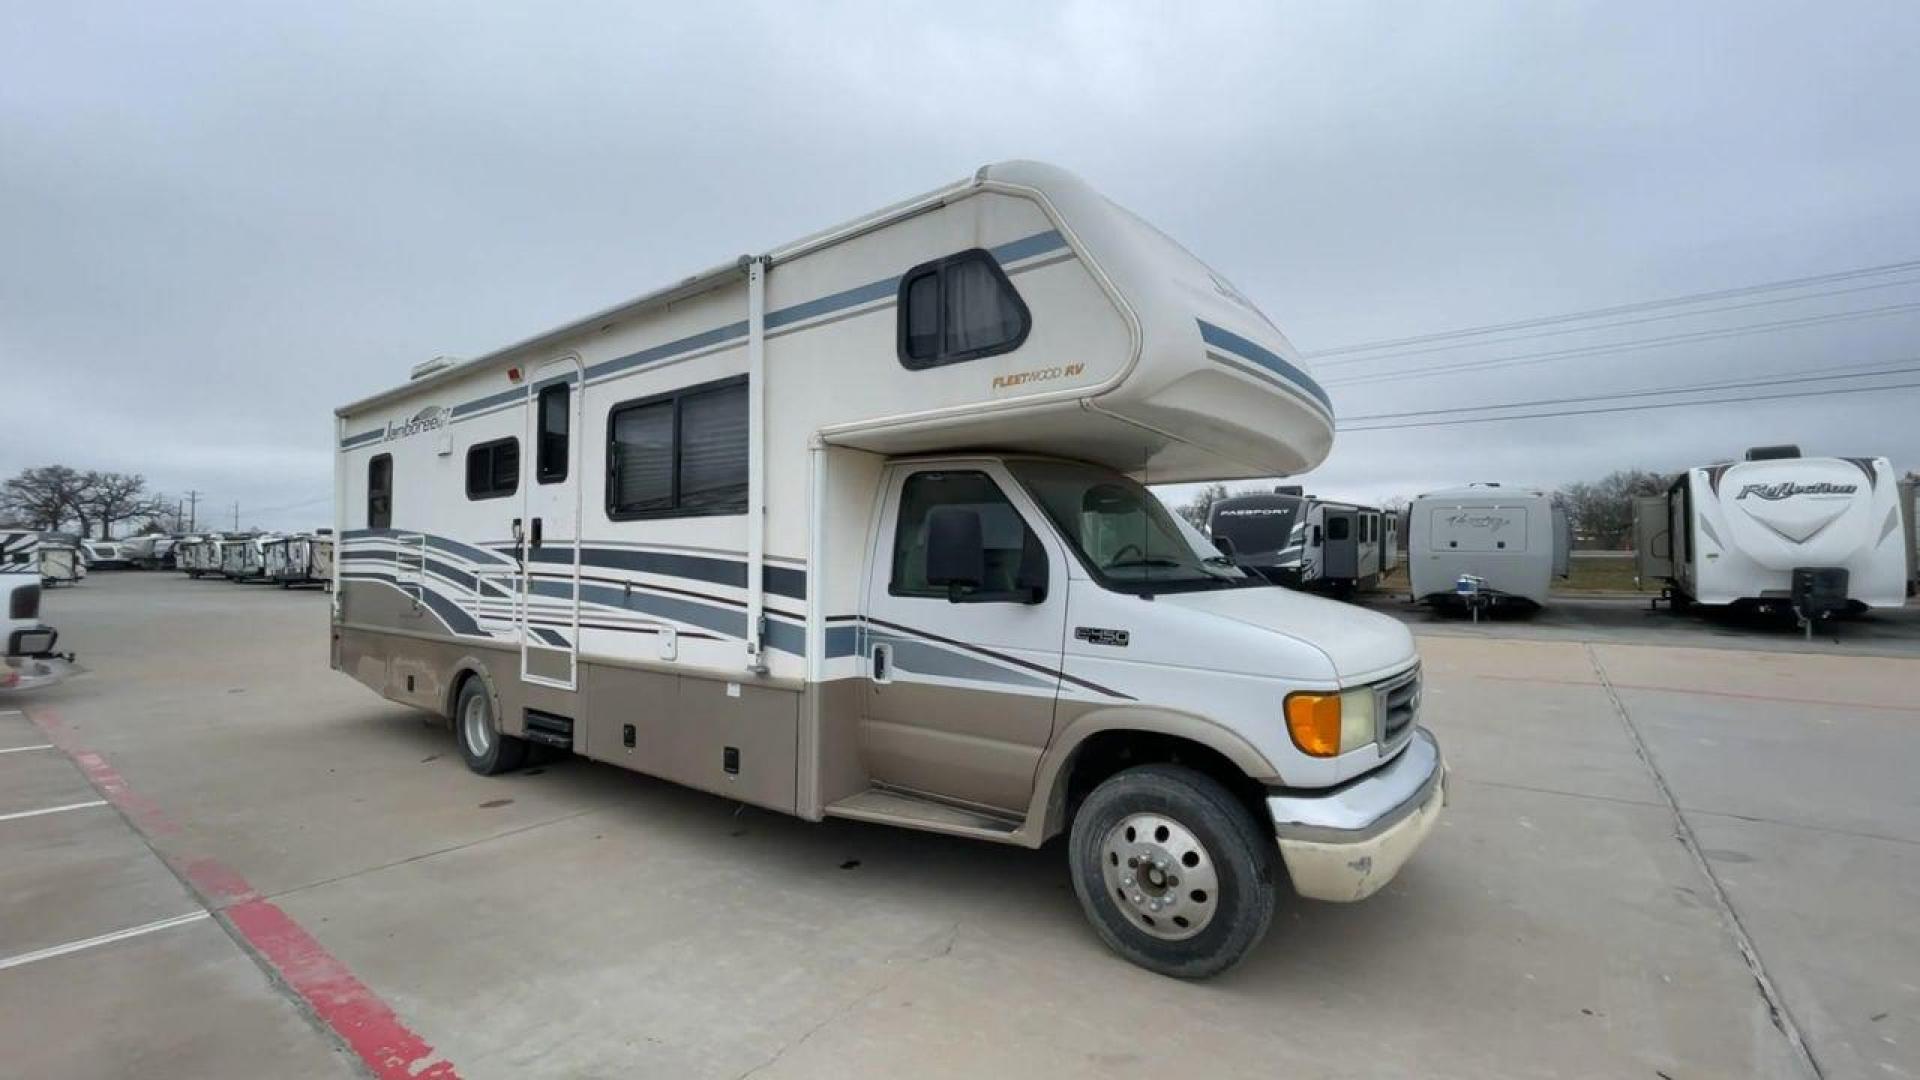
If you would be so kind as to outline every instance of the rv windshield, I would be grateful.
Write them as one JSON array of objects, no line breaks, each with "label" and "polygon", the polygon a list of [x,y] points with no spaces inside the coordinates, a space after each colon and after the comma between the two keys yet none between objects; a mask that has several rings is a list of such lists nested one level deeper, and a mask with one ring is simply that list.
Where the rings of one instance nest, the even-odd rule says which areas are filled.
[{"label": "rv windshield", "polygon": [[1178,520],[1145,487],[1122,475],[1097,467],[1052,461],[1012,461],[1008,466],[1062,534],[1073,544],[1082,563],[1105,586],[1127,592],[1166,592],[1254,586],[1265,584],[1210,549],[1198,531]]}]

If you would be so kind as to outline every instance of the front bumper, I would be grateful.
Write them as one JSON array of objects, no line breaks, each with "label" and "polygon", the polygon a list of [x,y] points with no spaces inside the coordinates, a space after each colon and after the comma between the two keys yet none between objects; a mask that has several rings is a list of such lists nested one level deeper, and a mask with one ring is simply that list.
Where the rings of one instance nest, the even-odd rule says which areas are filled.
[{"label": "front bumper", "polygon": [[1331,901],[1355,901],[1368,897],[1388,883],[1430,833],[1446,801],[1446,767],[1435,738],[1424,729],[1416,729],[1404,750],[1389,764],[1339,787],[1319,792],[1290,792],[1272,795],[1266,800],[1280,850],[1297,893],[1310,898]]}]

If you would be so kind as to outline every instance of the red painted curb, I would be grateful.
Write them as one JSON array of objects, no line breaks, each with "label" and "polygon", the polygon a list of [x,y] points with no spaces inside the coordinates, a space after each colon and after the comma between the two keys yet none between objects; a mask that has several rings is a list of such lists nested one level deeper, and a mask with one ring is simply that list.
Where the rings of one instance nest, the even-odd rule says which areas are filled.
[{"label": "red painted curb", "polygon": [[[387,1004],[280,907],[260,895],[239,873],[216,859],[163,852],[154,845],[162,860],[203,898],[209,908],[226,921],[333,1032],[353,1050],[379,1080],[459,1080],[455,1068],[399,1019]],[[78,745],[56,712],[43,708],[28,708],[25,715],[82,771],[104,798],[124,814],[132,826],[147,838],[179,835],[181,826],[158,805],[137,794],[104,756]]]}]

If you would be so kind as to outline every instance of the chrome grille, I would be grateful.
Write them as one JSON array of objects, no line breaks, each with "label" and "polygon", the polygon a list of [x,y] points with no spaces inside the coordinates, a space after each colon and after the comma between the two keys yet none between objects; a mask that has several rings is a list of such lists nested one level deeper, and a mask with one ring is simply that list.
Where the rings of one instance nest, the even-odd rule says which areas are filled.
[{"label": "chrome grille", "polygon": [[1375,685],[1380,744],[1383,748],[1395,746],[1407,737],[1414,726],[1420,704],[1421,690],[1421,670],[1417,665],[1412,669]]}]

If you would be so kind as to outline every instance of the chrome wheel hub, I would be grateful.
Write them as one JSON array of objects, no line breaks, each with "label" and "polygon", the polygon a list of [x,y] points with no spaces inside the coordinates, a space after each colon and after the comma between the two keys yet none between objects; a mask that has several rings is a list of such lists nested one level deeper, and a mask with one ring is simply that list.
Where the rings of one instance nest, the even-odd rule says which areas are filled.
[{"label": "chrome wheel hub", "polygon": [[476,696],[469,699],[462,713],[462,728],[464,737],[473,756],[484,758],[489,750],[493,735],[487,702],[483,696]]},{"label": "chrome wheel hub", "polygon": [[1101,867],[1109,893],[1132,924],[1153,937],[1176,941],[1194,937],[1210,923],[1218,907],[1218,874],[1210,854],[1191,830],[1164,814],[1140,813],[1127,816],[1107,833],[1100,850]]}]

